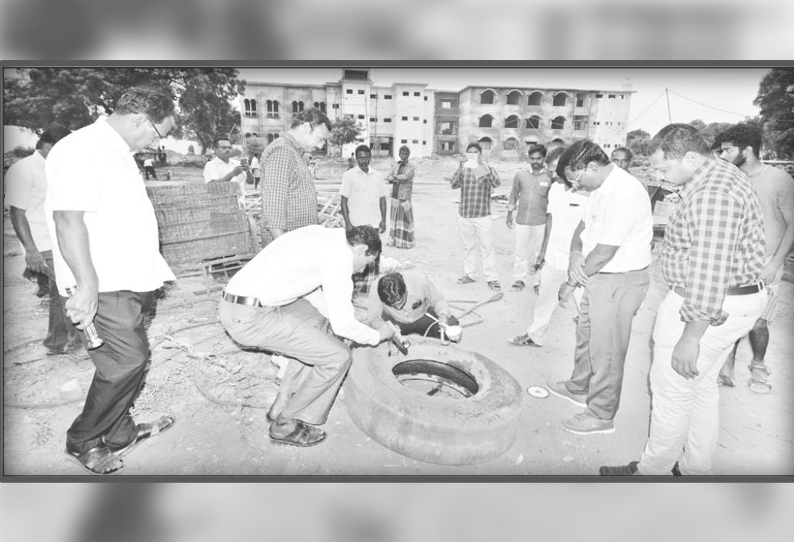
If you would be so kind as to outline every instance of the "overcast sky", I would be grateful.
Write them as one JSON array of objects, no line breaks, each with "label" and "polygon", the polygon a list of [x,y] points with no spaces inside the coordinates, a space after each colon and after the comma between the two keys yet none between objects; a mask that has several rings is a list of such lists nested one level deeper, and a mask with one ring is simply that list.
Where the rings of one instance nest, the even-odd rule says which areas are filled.
[{"label": "overcast sky", "polygon": [[[649,69],[621,68],[587,69],[567,68],[433,68],[371,68],[370,77],[375,85],[387,86],[395,82],[416,82],[427,83],[429,89],[458,91],[469,85],[481,85],[552,88],[559,87],[592,90],[621,90],[626,82],[630,82],[635,93],[632,95],[628,131],[640,128],[653,135],[668,122],[667,96],[663,92],[669,88],[670,119],[674,122],[689,122],[697,118],[707,122],[737,122],[758,114],[758,109],[752,103],[757,94],[759,82],[768,70],[736,68],[722,69],[701,68]],[[240,70],[241,77],[249,81],[306,84],[319,84],[338,81],[342,75],[342,68],[253,68]]]}]

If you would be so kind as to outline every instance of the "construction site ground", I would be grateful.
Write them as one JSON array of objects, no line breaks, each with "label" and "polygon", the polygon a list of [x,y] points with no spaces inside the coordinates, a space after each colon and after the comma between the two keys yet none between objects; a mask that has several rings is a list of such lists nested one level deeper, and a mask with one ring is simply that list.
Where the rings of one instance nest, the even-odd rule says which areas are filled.
[{"label": "construction site ground", "polygon": [[[168,432],[141,445],[126,457],[123,475],[201,476],[212,475],[379,475],[531,475],[596,475],[601,464],[620,465],[639,458],[648,434],[650,400],[648,373],[651,361],[651,332],[657,308],[667,290],[660,277],[658,255],[654,253],[651,288],[635,320],[626,363],[621,405],[612,435],[578,436],[564,431],[559,423],[581,409],[557,397],[534,398],[525,389],[569,377],[573,361],[575,308],[559,309],[553,317],[546,344],[542,348],[511,346],[507,338],[525,332],[536,298],[531,288],[511,293],[514,234],[505,224],[505,202],[515,171],[526,165],[514,162],[494,162],[504,184],[496,192],[493,209],[496,260],[505,298],[476,310],[483,322],[465,329],[461,347],[481,353],[511,373],[525,391],[517,439],[503,455],[482,464],[460,466],[436,465],[405,457],[376,443],[353,424],[346,410],[344,390],[338,397],[326,425],[328,440],[313,448],[274,446],[269,442],[266,412],[277,391],[277,369],[267,354],[241,350],[230,340],[217,320],[218,293],[224,279],[211,279],[209,294],[201,272],[188,273],[166,288],[149,329],[153,358],[145,387],[132,409],[136,420],[145,421],[167,413],[177,416],[177,424]],[[85,473],[64,456],[65,431],[80,411],[94,370],[86,351],[48,358],[41,343],[46,333],[48,309],[35,294],[36,285],[23,278],[24,261],[7,215],[4,219],[3,351],[4,407],[4,475],[80,475]],[[719,444],[714,463],[715,475],[790,475],[794,464],[794,403],[791,392],[794,381],[792,324],[794,292],[792,262],[787,261],[777,317],[770,326],[771,339],[767,355],[773,389],[764,396],[748,390],[750,348],[745,339],[740,346],[736,365],[737,387],[721,388]],[[403,266],[427,273],[449,300],[480,301],[493,294],[482,279],[464,286],[455,282],[462,274],[462,256],[457,221],[458,191],[450,189],[448,181],[458,164],[453,158],[419,160],[413,198],[416,227],[416,247],[406,251],[386,246],[383,253]],[[324,198],[333,193],[344,169],[320,164],[318,185]],[[172,179],[202,182],[200,169],[172,168]],[[373,161],[374,168],[384,172],[391,166],[385,158]],[[250,202],[258,197],[252,186],[248,188]]]}]

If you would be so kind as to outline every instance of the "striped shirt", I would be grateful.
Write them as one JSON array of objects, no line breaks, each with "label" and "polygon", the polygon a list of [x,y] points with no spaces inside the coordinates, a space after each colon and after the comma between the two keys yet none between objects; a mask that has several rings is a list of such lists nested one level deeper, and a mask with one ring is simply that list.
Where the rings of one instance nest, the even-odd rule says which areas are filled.
[{"label": "striped shirt", "polygon": [[453,175],[451,182],[451,189],[461,188],[461,193],[459,205],[459,215],[464,218],[477,218],[490,215],[490,202],[492,189],[499,187],[501,183],[498,173],[489,165],[485,165],[489,172],[478,179],[474,173],[475,169],[464,168],[462,164]]},{"label": "striped shirt", "polygon": [[318,210],[317,193],[310,173],[303,157],[305,151],[288,132],[267,146],[263,152],[260,162],[262,189],[262,221],[265,228],[291,231],[305,226],[318,224]]},{"label": "striped shirt", "polygon": [[721,160],[708,159],[696,172],[680,193],[681,199],[666,227],[663,245],[661,266],[663,277],[670,287],[685,287],[684,302],[680,311],[682,321],[709,320],[713,326],[722,325],[729,315],[722,308],[727,289],[731,287],[757,284],[765,261],[765,247],[764,228],[759,199],[748,177],[732,164]]}]

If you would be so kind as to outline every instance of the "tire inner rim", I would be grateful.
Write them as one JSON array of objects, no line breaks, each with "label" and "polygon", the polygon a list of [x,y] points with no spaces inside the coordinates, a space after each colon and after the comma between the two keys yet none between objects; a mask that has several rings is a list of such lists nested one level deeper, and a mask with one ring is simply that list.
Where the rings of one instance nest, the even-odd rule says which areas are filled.
[{"label": "tire inner rim", "polygon": [[408,360],[397,364],[392,368],[392,372],[400,383],[405,387],[432,397],[441,397],[455,399],[464,399],[472,397],[479,391],[479,387],[474,377],[462,369],[439,361],[424,359]]}]

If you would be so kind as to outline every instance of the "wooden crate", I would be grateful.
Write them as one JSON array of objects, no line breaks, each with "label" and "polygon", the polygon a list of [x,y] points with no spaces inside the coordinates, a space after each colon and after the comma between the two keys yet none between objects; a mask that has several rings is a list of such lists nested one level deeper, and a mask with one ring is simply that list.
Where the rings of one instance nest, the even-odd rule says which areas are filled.
[{"label": "wooden crate", "polygon": [[235,183],[210,183],[183,181],[169,182],[152,182],[146,184],[147,193],[152,201],[159,228],[161,253],[173,269],[199,269],[203,261],[230,256],[254,254],[258,251],[258,242],[244,210],[239,209],[239,185]]}]

